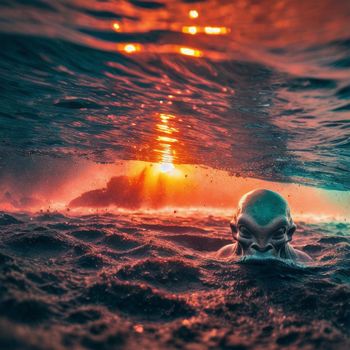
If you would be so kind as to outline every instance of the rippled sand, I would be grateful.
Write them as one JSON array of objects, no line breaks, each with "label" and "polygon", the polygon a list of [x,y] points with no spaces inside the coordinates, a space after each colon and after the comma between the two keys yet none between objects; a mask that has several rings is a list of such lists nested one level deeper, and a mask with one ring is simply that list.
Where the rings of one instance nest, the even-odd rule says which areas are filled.
[{"label": "rippled sand", "polygon": [[43,213],[32,216],[22,214],[14,216],[0,213],[0,349],[198,349],[267,349],[291,348],[314,349],[346,349],[349,345],[350,307],[349,224],[301,224],[293,242],[295,246],[313,256],[315,263],[310,267],[279,265],[246,265],[233,262],[221,262],[210,258],[211,253],[230,241],[227,218],[197,214],[189,218],[179,213],[152,215],[141,213],[105,214],[70,217],[59,214]]}]

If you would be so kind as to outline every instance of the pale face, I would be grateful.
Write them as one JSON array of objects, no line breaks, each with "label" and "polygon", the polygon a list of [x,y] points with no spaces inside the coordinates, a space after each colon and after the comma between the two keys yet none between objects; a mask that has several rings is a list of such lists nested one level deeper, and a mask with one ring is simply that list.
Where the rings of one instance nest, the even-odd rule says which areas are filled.
[{"label": "pale face", "polygon": [[295,225],[290,223],[286,215],[279,215],[277,216],[267,223],[263,225],[259,223],[252,217],[246,213],[242,213],[237,218],[237,220],[233,230],[234,237],[240,244],[243,250],[243,255],[247,255],[264,258],[273,257],[280,257],[282,251],[287,243],[290,241],[295,229]]}]

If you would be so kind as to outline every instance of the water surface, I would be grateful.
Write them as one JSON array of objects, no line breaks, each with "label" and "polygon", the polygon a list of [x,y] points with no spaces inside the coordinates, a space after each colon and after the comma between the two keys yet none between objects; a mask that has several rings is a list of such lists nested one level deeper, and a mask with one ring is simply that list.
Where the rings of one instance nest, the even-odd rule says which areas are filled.
[{"label": "water surface", "polygon": [[[278,181],[295,182],[343,190],[350,189],[349,164],[349,110],[350,72],[349,68],[350,2],[323,0],[318,2],[280,1],[92,1],[39,0],[23,1],[2,1],[0,9],[0,34],[2,47],[0,57],[0,109],[1,167],[6,171],[12,155],[46,154],[55,157],[83,157],[99,162],[114,162],[119,159],[138,159],[157,162],[171,159],[174,163],[195,163],[228,170],[234,174]],[[159,138],[161,115],[171,118],[172,136],[164,134]]]}]

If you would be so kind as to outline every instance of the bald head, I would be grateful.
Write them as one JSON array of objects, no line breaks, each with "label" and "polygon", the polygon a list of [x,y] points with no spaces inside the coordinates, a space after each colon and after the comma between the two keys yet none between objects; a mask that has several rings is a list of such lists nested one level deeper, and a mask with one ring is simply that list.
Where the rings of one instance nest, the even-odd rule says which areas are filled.
[{"label": "bald head", "polygon": [[282,196],[275,192],[268,190],[264,189],[252,190],[254,191],[249,192],[242,197],[239,203],[237,215],[243,214],[243,213],[251,217],[258,225],[265,226],[272,222],[278,217],[284,217],[291,221],[290,210],[287,202]]},{"label": "bald head", "polygon": [[231,228],[234,239],[238,241],[239,247],[243,255],[265,254],[279,257],[284,254],[286,248],[296,228],[290,215],[290,210],[288,204],[284,198],[277,193],[266,189],[258,189],[250,192],[243,196],[240,201],[238,206],[236,215],[231,222]]},{"label": "bald head", "polygon": [[295,249],[289,244],[296,229],[290,214],[290,210],[287,202],[282,196],[275,192],[264,189],[258,189],[245,194],[241,199],[238,206],[236,214],[230,224],[233,238],[237,242],[233,246],[235,255],[246,257],[253,257],[259,259],[272,257],[295,260],[298,259],[305,261],[312,260],[306,254]]}]

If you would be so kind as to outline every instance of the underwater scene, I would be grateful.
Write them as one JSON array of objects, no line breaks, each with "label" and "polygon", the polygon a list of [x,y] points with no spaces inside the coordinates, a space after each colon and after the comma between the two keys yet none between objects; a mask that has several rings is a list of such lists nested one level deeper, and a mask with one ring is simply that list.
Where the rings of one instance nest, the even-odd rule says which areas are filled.
[{"label": "underwater scene", "polygon": [[350,1],[321,0],[153,0],[0,0],[0,350],[128,349],[245,350],[269,349],[346,350],[350,344]]}]

